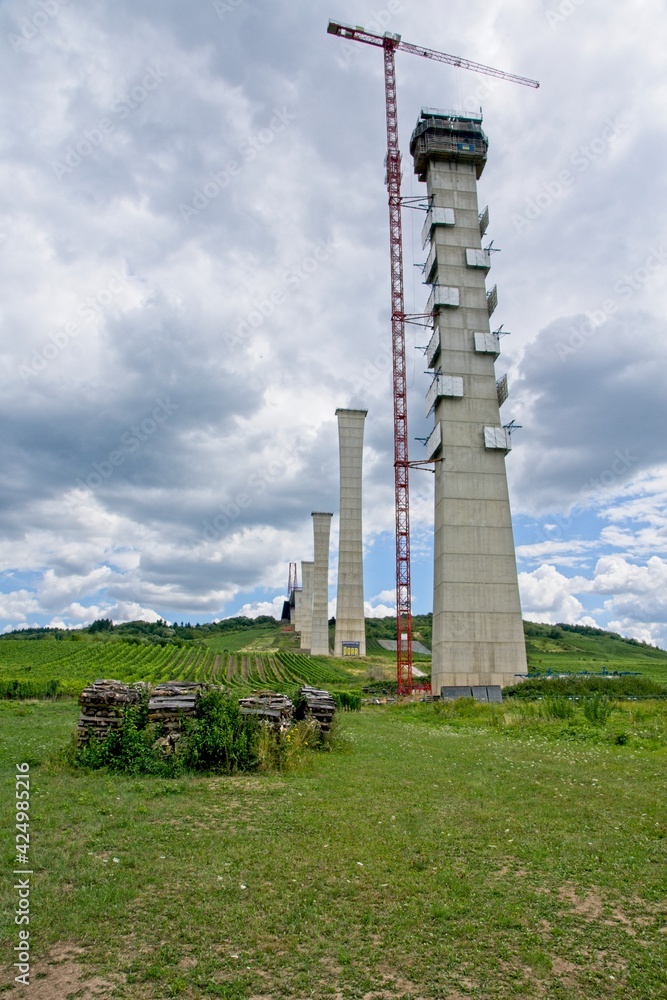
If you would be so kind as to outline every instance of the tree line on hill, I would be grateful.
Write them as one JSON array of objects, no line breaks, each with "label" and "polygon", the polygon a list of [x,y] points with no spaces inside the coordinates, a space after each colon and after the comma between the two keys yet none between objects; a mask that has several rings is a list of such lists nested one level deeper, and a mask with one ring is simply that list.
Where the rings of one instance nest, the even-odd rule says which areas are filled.
[{"label": "tree line on hill", "polygon": [[612,638],[631,645],[649,648],[654,648],[644,641],[622,636],[616,632],[612,632],[599,628],[585,625],[561,623],[554,624],[538,623],[524,621],[524,636],[529,637],[539,637],[557,639],[566,639],[566,633],[575,633],[580,635]]},{"label": "tree line on hill", "polygon": [[18,640],[91,641],[124,641],[144,644],[181,645],[200,642],[222,632],[252,630],[258,627],[279,626],[280,622],[269,616],[260,616],[255,619],[240,616],[213,622],[193,625],[189,622],[175,622],[170,625],[160,618],[157,622],[134,621],[116,624],[107,618],[98,619],[86,627],[79,629],[62,629],[47,627],[33,627],[15,630],[0,637],[6,640]]}]

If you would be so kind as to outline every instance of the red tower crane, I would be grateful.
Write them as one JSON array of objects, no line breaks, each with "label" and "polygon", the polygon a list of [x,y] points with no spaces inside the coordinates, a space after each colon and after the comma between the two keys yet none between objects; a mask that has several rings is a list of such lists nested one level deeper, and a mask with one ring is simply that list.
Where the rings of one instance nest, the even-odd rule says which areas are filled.
[{"label": "red tower crane", "polygon": [[399,695],[412,693],[412,645],[410,551],[409,471],[411,463],[408,457],[408,428],[405,341],[405,322],[402,237],[401,158],[398,141],[398,122],[395,65],[395,51],[400,50],[462,68],[535,88],[540,87],[537,81],[511,74],[459,57],[403,42],[400,35],[387,32],[381,35],[356,27],[330,21],[327,29],[329,33],[384,49],[384,65],[387,141],[386,180],[388,190],[390,234],[392,352],[393,358],[394,462],[395,478],[397,649],[397,679]]}]

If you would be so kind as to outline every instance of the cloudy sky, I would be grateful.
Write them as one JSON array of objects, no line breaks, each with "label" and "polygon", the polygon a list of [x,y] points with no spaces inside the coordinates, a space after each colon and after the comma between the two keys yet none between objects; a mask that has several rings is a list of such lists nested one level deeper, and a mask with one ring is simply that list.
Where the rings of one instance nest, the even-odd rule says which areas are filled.
[{"label": "cloudy sky", "polygon": [[[532,620],[594,623],[667,646],[667,485],[665,152],[667,22],[661,0],[638,0],[630,7],[597,0],[343,0],[325,6],[316,0],[97,0],[4,0],[0,6],[2,133],[0,207],[2,458],[0,628],[56,623],[79,626],[101,616],[201,621],[280,608],[290,561],[312,558],[311,510],[337,510],[337,406],[367,407],[365,467],[366,591],[370,614],[393,611],[394,563],[387,208],[383,181],[385,129],[381,53],[326,34],[330,16],[541,80],[537,91],[398,54],[399,104],[406,196],[424,191],[410,170],[409,137],[422,105],[483,111],[491,148],[479,199],[490,206],[498,322],[508,332],[497,368],[510,374],[511,393],[502,418],[520,423],[508,461],[524,610]],[[412,481],[414,611],[432,610],[432,476],[415,471]],[[410,211],[405,221],[406,308],[422,312],[420,214]],[[409,332],[411,436],[425,436],[423,331]],[[335,578],[337,518],[333,518],[332,583]]]}]

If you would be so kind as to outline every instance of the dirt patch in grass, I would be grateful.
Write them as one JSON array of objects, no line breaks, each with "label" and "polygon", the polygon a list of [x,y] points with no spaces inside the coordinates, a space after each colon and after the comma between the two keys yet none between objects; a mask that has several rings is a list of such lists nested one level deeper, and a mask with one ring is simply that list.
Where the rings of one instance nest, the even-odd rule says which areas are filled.
[{"label": "dirt patch in grass", "polygon": [[498,968],[504,972],[508,981],[520,985],[520,987],[530,990],[528,995],[532,998],[538,998],[543,996],[545,992],[545,988],[541,978],[537,976],[533,968],[517,958],[510,961],[498,960]]},{"label": "dirt patch in grass", "polygon": [[563,985],[573,989],[578,986],[577,975],[580,970],[575,964],[565,959],[558,957],[552,957],[552,966],[555,976],[560,980]]},{"label": "dirt patch in grass", "polygon": [[[31,1000],[62,1000],[75,995],[77,1000],[104,1000],[108,998],[115,984],[98,976],[85,979],[86,973],[80,959],[85,950],[71,943],[60,943],[53,947],[46,959],[36,961],[31,964],[29,993]],[[5,992],[3,996],[25,995],[25,987],[15,982],[13,989]]]},{"label": "dirt patch in grass", "polygon": [[636,937],[639,929],[654,927],[659,919],[660,908],[635,897],[626,902],[630,909],[638,911],[629,913],[619,905],[611,906],[611,901],[607,900],[605,914],[605,902],[601,897],[600,893],[592,889],[583,895],[577,894],[575,887],[568,883],[558,890],[559,899],[571,905],[571,912],[581,917],[589,923],[597,921],[608,927],[619,927],[631,937]]},{"label": "dirt patch in grass", "polygon": [[603,910],[603,903],[599,896],[595,892],[590,891],[583,897],[578,895],[575,887],[571,885],[563,885],[559,891],[559,898],[565,902],[570,903],[572,912],[590,922],[597,920],[602,916]]},{"label": "dirt patch in grass", "polygon": [[414,1000],[421,1000],[421,987],[399,976],[394,976],[387,974],[383,974],[382,978],[384,981],[383,985],[378,989],[365,994],[363,1000],[394,1000],[398,997],[403,998],[414,998]]},{"label": "dirt patch in grass", "polygon": [[275,789],[281,788],[285,787],[286,782],[282,781],[276,781],[268,782],[264,779],[255,777],[250,777],[243,775],[228,775],[206,780],[207,789],[214,791],[221,787],[227,790],[235,789],[244,792],[255,792],[265,794],[271,793]]},{"label": "dirt patch in grass", "polygon": [[617,907],[612,913],[612,919],[604,921],[605,925],[610,926],[614,926],[617,924],[621,924],[627,933],[634,937],[637,933],[631,922],[623,912]]}]

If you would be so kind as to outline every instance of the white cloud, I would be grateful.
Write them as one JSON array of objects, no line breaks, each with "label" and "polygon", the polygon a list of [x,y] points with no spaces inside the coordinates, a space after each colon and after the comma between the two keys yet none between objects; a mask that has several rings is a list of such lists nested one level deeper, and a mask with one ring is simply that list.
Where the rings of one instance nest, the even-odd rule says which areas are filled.
[{"label": "white cloud", "polygon": [[561,541],[549,539],[538,543],[520,545],[516,546],[516,554],[518,559],[530,561],[540,561],[544,559],[556,560],[561,565],[571,565],[582,561],[591,549],[597,548],[598,542],[591,540],[579,540]]},{"label": "white cloud", "polygon": [[551,565],[542,565],[531,573],[519,573],[519,584],[524,618],[530,621],[575,623],[579,621],[584,610],[583,606],[572,592],[576,586],[576,582],[562,575]]},{"label": "white cloud", "polygon": [[269,616],[280,620],[282,614],[283,604],[287,597],[279,595],[270,602],[264,601],[243,604],[235,613],[233,617],[242,616],[254,619],[261,616]]},{"label": "white cloud", "polygon": [[651,557],[645,565],[637,565],[618,555],[603,556],[597,563],[592,589],[597,593],[650,596],[651,600],[660,602],[663,594],[665,607],[667,607],[667,561],[657,556]]},{"label": "white cloud", "polygon": [[0,616],[21,623],[26,623],[28,614],[37,614],[40,610],[40,603],[32,593],[26,590],[20,590],[3,594],[0,594]]},{"label": "white cloud", "polygon": [[396,604],[376,604],[374,605],[368,602],[364,602],[364,613],[367,618],[371,618],[396,617]]},{"label": "white cloud", "polygon": [[638,624],[635,620],[627,619],[615,620],[609,621],[608,626],[609,630],[615,631],[624,636],[638,640],[663,649],[667,647],[667,627],[663,624]]}]

